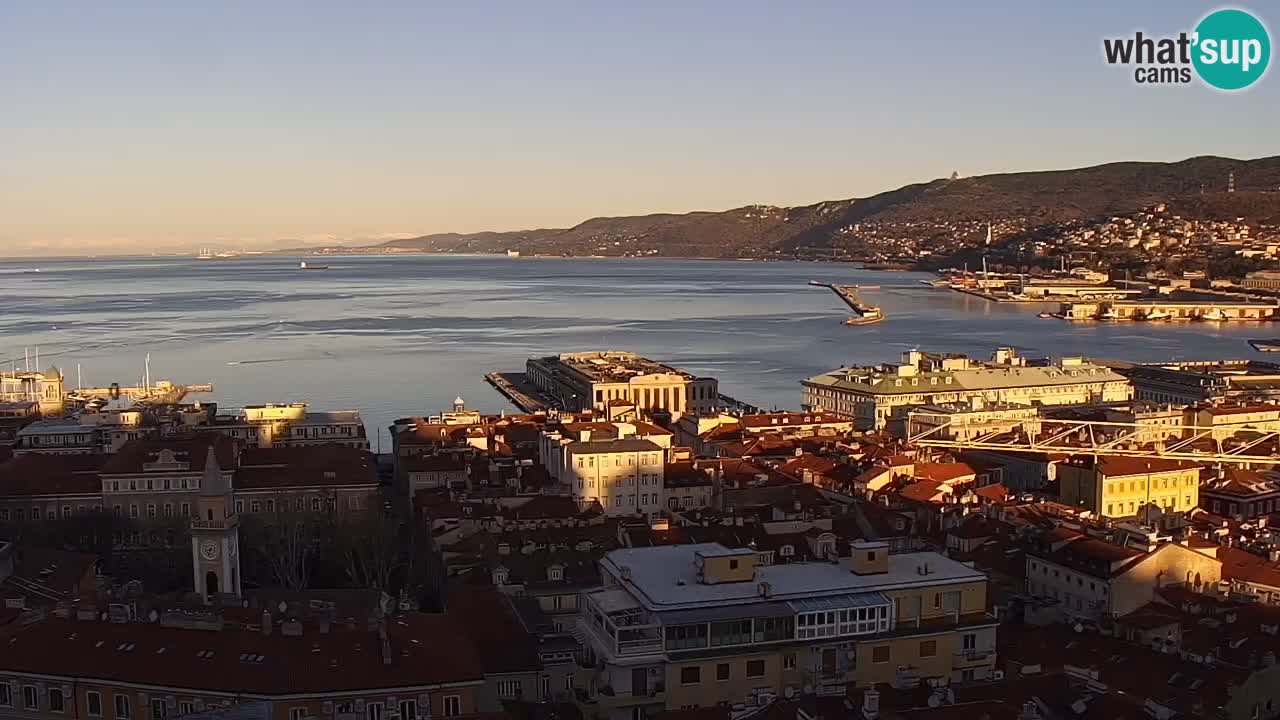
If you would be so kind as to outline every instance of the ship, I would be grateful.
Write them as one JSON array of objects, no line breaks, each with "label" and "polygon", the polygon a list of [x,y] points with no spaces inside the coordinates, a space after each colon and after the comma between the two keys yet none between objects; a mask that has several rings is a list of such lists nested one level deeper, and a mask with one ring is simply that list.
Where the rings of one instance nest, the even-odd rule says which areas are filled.
[{"label": "ship", "polygon": [[322,265],[308,264],[305,260],[299,262],[298,270],[326,270],[330,267],[327,265]]},{"label": "ship", "polygon": [[201,248],[198,253],[196,257],[203,260],[213,259],[215,256],[210,248]]},{"label": "ship", "polygon": [[1262,352],[1280,352],[1280,338],[1274,338],[1270,339],[1251,339],[1247,341],[1251,347],[1257,351]]},{"label": "ship", "polygon": [[1172,315],[1165,311],[1156,308],[1152,308],[1143,315],[1141,319],[1148,321],[1163,321],[1171,319]]},{"label": "ship", "polygon": [[1219,308],[1213,308],[1198,315],[1198,319],[1205,321],[1225,321],[1231,319],[1224,311]]},{"label": "ship", "polygon": [[1097,316],[1097,319],[1102,320],[1117,320],[1119,316],[1112,308],[1108,308]]},{"label": "ship", "polygon": [[867,325],[877,323],[884,319],[884,313],[877,308],[870,308],[860,315],[851,315],[841,323],[846,326],[852,326]]}]

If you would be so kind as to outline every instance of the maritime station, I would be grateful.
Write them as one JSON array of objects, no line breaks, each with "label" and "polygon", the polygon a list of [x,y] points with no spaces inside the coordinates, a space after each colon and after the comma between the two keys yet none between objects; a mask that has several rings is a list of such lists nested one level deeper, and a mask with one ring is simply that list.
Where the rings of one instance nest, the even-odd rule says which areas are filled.
[{"label": "maritime station", "polygon": [[1252,301],[1211,301],[1158,299],[1154,300],[1122,300],[1067,302],[1062,303],[1058,314],[1064,319],[1071,320],[1192,320],[1215,321],[1256,321],[1277,319],[1277,304]]}]

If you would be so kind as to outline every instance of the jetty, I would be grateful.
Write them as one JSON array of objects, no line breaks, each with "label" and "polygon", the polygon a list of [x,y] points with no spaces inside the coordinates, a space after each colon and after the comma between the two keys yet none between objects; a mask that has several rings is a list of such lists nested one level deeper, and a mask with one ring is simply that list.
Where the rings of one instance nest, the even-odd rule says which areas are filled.
[{"label": "jetty", "polygon": [[117,382],[105,387],[84,387],[66,392],[67,398],[73,400],[87,400],[100,399],[109,400],[124,397],[137,403],[158,404],[175,404],[181,402],[187,395],[195,393],[212,393],[215,387],[210,383],[186,385],[178,384],[165,380],[161,380],[139,386],[121,386]]},{"label": "jetty", "polygon": [[879,289],[879,286],[857,285],[841,285],[810,280],[809,285],[817,287],[822,287],[833,291],[855,313],[842,323],[848,325],[859,325],[870,324],[882,321],[885,317],[881,308],[866,302],[858,295],[858,291],[865,290]]},{"label": "jetty", "polygon": [[491,372],[484,376],[486,381],[520,410],[527,413],[545,412],[552,407],[550,399],[546,398],[535,388],[528,381],[525,373],[503,373]]}]

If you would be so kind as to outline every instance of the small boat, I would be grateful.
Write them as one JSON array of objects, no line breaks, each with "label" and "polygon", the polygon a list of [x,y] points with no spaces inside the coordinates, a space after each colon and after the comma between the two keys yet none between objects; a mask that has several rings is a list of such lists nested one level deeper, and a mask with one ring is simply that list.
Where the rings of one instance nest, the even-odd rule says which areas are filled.
[{"label": "small boat", "polygon": [[1109,308],[1101,313],[1097,316],[1097,319],[1106,321],[1111,320],[1115,320],[1120,319],[1118,315],[1113,309]]},{"label": "small boat", "polygon": [[23,274],[39,274],[43,271],[39,268],[35,268],[33,269],[25,270]]},{"label": "small boat", "polygon": [[329,266],[325,265],[321,265],[309,264],[305,261],[300,261],[298,269],[303,270],[327,270]]},{"label": "small boat", "polygon": [[881,314],[878,313],[861,316],[850,316],[842,322],[842,325],[849,326],[856,326],[874,324],[882,321],[885,317]]},{"label": "small boat", "polygon": [[1143,320],[1150,321],[1164,321],[1172,318],[1171,314],[1157,308],[1153,308],[1145,313],[1142,317]]},{"label": "small boat", "polygon": [[1054,318],[1056,316],[1052,313],[1048,312],[1042,312],[1037,315],[1037,317],[1044,319]]},{"label": "small boat", "polygon": [[1216,322],[1230,320],[1229,316],[1224,311],[1219,308],[1214,308],[1199,314],[1198,319],[1205,321],[1212,321]]},{"label": "small boat", "polygon": [[1249,345],[1259,352],[1280,352],[1280,338],[1274,338],[1272,339],[1252,339],[1248,340]]}]

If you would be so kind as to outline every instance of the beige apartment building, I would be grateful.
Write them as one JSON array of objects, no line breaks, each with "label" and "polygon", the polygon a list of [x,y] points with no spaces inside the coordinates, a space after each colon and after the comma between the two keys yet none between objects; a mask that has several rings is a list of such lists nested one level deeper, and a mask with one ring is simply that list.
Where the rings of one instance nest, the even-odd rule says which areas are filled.
[{"label": "beige apartment building", "polygon": [[582,505],[599,502],[608,515],[658,514],[664,507],[664,471],[672,437],[670,432],[644,423],[595,423],[568,423],[558,430],[543,432],[539,439],[540,459],[551,475]]},{"label": "beige apartment building", "polygon": [[997,349],[989,362],[976,361],[964,355],[905,352],[899,365],[842,368],[803,380],[805,409],[834,413],[852,419],[858,429],[883,429],[892,422],[904,420],[911,410],[925,406],[966,405],[970,407],[1060,405],[1124,402],[1133,399],[1133,389],[1128,380],[1106,367],[1090,363],[1081,358],[1064,358],[1050,365],[1032,365],[1009,348]]},{"label": "beige apartment building", "polygon": [[754,548],[730,549],[717,543],[625,549],[607,553],[600,564],[605,587],[585,593],[578,631],[601,669],[591,686],[591,709],[598,717],[626,720],[641,713],[773,699],[804,691],[842,696],[851,688],[891,682],[975,680],[989,678],[995,664],[996,620],[987,613],[987,579],[984,574],[934,552],[889,555],[887,542],[855,544],[851,558],[764,566]]},{"label": "beige apartment building", "polygon": [[252,405],[244,407],[238,417],[218,416],[210,429],[238,440],[250,447],[312,446],[330,444],[337,444],[364,450],[370,449],[365,427],[358,411],[309,411],[306,403]]},{"label": "beige apartment building", "polygon": [[633,353],[609,350],[593,352],[569,353],[546,357],[528,359],[526,367],[527,379],[541,391],[556,400],[563,409],[576,411],[591,410],[604,411],[612,401],[626,401],[645,411],[667,410],[675,419],[684,414],[709,412],[720,405],[717,379],[708,377],[699,377]]}]

